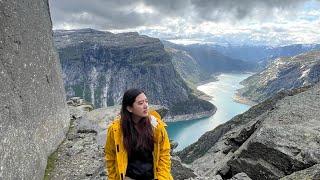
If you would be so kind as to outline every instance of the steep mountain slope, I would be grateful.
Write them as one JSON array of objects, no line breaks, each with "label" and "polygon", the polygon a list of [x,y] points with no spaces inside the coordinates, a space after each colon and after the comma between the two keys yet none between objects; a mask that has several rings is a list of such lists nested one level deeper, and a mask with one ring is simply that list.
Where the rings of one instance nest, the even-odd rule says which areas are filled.
[{"label": "steep mountain slope", "polygon": [[202,79],[204,79],[204,77],[202,77],[201,71],[199,65],[195,59],[190,56],[187,52],[178,50],[171,48],[166,48],[166,50],[172,57],[172,62],[175,68],[180,75],[184,80],[186,82],[191,86],[195,87],[195,83],[196,84]]},{"label": "steep mountain slope", "polygon": [[190,164],[193,170],[198,174],[208,177],[213,177],[218,174],[227,179],[238,173],[243,172],[247,174],[251,179],[259,179],[264,180],[284,178],[285,179],[316,179],[320,177],[313,172],[319,172],[320,156],[320,130],[320,113],[319,109],[320,105],[320,84],[317,84],[311,88],[306,87],[289,91],[283,91],[275,96],[249,109],[248,111],[233,118],[229,121],[206,133],[195,143],[186,148],[178,154],[182,161]]},{"label": "steep mountain slope", "polygon": [[164,49],[163,45],[158,39],[145,36],[141,36],[137,33],[129,33],[113,34],[109,32],[98,31],[91,29],[81,29],[83,30],[63,31],[55,31],[54,35],[54,39],[60,55],[66,91],[68,97],[75,96],[81,96],[93,103],[95,107],[105,107],[120,104],[123,93],[129,88],[136,87],[143,89],[146,93],[149,99],[152,104],[160,104],[169,107],[169,116],[187,114],[194,114],[206,112],[206,116],[211,115],[214,111],[214,107],[211,103],[197,98],[175,70],[170,57]]},{"label": "steep mountain slope", "polygon": [[287,58],[279,58],[272,62],[265,70],[250,77],[243,81],[242,84],[246,86],[245,88],[239,91],[243,96],[257,102],[261,102],[266,99],[272,96],[281,90],[292,89],[309,85],[312,85],[320,81],[320,50],[301,54],[293,57]]}]

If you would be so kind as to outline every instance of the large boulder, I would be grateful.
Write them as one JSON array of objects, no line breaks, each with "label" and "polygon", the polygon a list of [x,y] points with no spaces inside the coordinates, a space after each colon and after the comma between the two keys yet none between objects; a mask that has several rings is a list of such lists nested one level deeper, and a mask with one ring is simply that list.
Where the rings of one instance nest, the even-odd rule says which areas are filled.
[{"label": "large boulder", "polygon": [[290,175],[286,176],[280,179],[283,180],[293,180],[310,179],[314,179],[312,180],[320,179],[320,164],[317,164],[309,168],[299,171],[296,172]]},{"label": "large boulder", "polygon": [[293,173],[310,167],[316,164],[320,163],[320,113],[319,109],[320,105],[320,86],[316,86],[316,87],[291,97],[287,97],[277,103],[275,108],[267,114],[257,129],[234,154],[234,158],[227,163],[231,168],[232,174],[239,172],[246,172],[251,178],[268,179],[277,179]]},{"label": "large boulder", "polygon": [[52,26],[50,18],[48,0],[19,1],[15,0],[5,1],[0,1],[0,79],[0,97],[1,101],[0,112],[0,179],[42,179],[47,163],[47,157],[54,151],[64,138],[69,126],[69,114],[66,106],[65,95],[61,73],[62,73],[59,61],[58,55],[55,50],[52,39]]}]

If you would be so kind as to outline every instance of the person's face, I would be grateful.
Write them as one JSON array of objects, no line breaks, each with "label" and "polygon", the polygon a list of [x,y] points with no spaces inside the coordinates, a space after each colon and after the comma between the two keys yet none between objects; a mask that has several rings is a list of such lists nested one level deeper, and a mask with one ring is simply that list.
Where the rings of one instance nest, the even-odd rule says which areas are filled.
[{"label": "person's face", "polygon": [[137,118],[147,117],[149,115],[148,108],[148,100],[145,94],[143,92],[136,97],[135,101],[132,106],[133,107],[127,106],[127,110],[133,114]]}]

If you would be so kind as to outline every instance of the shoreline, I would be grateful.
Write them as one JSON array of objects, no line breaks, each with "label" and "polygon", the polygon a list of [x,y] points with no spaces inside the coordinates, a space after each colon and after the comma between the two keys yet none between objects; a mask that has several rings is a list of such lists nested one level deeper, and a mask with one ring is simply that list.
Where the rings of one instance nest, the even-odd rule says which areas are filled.
[{"label": "shoreline", "polygon": [[[187,121],[202,118],[206,118],[211,116],[215,114],[217,110],[217,108],[215,105],[215,109],[211,111],[207,111],[193,114],[177,115],[175,116],[170,116],[163,118],[164,122],[172,122]],[[232,101],[242,104],[250,106],[255,106],[253,105],[259,104],[243,96],[239,93],[239,88],[234,94],[232,98]],[[196,85],[196,87],[212,82],[216,82],[219,81],[218,77],[221,73],[217,74],[215,74],[210,77],[209,79],[202,81],[198,82]],[[197,91],[201,92],[202,93],[197,95],[197,97],[200,99],[206,100],[207,101],[211,103],[213,103],[209,101],[212,101],[214,97],[203,92],[197,89]],[[248,73],[240,73],[243,74],[251,74],[247,72]]]},{"label": "shoreline", "polygon": [[161,119],[165,122],[173,122],[186,121],[202,118],[206,118],[211,116],[215,114],[217,110],[216,106],[213,110],[201,112],[197,113],[181,115],[169,116],[167,116]]},{"label": "shoreline", "polygon": [[239,103],[251,106],[253,106],[257,104],[258,104],[258,103],[251,100],[243,96],[238,92],[236,92],[232,98],[233,101]]},{"label": "shoreline", "polygon": [[199,86],[212,82],[214,82],[219,81],[218,77],[220,74],[221,73],[217,74],[214,74],[212,75],[207,79],[200,81],[199,82],[195,84],[196,88]]}]

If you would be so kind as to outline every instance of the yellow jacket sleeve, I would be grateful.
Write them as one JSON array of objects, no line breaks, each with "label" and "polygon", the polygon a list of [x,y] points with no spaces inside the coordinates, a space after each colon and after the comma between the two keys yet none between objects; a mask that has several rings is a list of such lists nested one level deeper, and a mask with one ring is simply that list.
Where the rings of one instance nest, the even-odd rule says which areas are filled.
[{"label": "yellow jacket sleeve", "polygon": [[105,148],[105,156],[106,164],[108,175],[108,179],[111,180],[115,180],[117,176],[116,167],[116,153],[114,139],[113,129],[111,125],[108,129],[106,141]]},{"label": "yellow jacket sleeve", "polygon": [[157,168],[158,172],[158,179],[161,180],[173,180],[173,179],[170,173],[171,166],[170,153],[170,144],[167,132],[163,126],[162,131],[161,129],[162,140],[160,143],[160,150],[158,166]]}]

